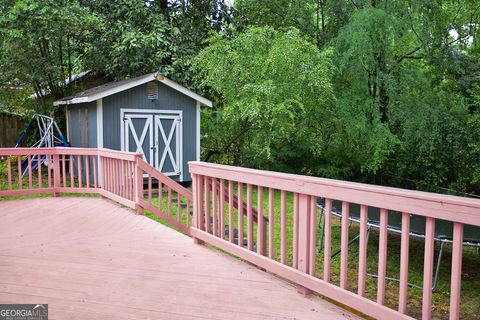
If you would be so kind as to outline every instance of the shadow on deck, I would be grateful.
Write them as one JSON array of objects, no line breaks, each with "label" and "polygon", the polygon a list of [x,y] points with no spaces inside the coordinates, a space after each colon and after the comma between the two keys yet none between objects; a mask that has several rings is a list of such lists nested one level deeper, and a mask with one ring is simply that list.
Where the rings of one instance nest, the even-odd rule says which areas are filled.
[{"label": "shadow on deck", "polygon": [[354,315],[315,296],[305,297],[297,293],[296,287],[271,275],[206,246],[194,245],[193,239],[143,216],[134,215],[132,211],[108,200],[97,198],[62,197],[0,201],[0,302],[5,303],[49,303],[50,319],[344,319],[357,319]]}]

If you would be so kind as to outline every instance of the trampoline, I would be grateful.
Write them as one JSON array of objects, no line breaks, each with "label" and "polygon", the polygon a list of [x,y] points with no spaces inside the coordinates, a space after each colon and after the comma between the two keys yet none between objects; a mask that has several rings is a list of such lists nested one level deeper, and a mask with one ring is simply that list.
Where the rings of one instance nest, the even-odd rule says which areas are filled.
[{"label": "trampoline", "polygon": [[[444,246],[451,243],[453,239],[453,223],[445,220],[435,219],[435,228],[434,241],[441,243],[434,275],[432,290],[435,289],[438,283],[438,278]],[[480,227],[468,225],[464,225],[464,233],[463,246],[467,246],[480,248]],[[425,227],[426,221],[425,217],[416,215],[413,213],[410,219],[410,229],[409,233],[411,237],[421,238],[425,238]],[[367,220],[367,245],[368,243],[371,228],[380,229],[380,208],[368,207]],[[388,219],[387,230],[391,233],[401,233],[402,217],[401,212],[388,210]],[[321,210],[319,222],[321,226],[321,234],[319,238],[318,253],[322,251],[324,232],[324,214],[325,198],[317,198],[317,207]],[[356,223],[360,224],[360,204],[349,203],[349,219],[350,223]],[[342,202],[333,199],[331,213],[335,216],[341,218],[341,212]],[[359,235],[349,241],[348,246],[359,240]],[[338,249],[332,254],[332,258],[339,254],[342,250]],[[399,281],[399,279],[387,277],[386,280]],[[422,288],[420,286],[410,283],[410,287]],[[375,277],[379,275],[366,273],[368,276]]]}]

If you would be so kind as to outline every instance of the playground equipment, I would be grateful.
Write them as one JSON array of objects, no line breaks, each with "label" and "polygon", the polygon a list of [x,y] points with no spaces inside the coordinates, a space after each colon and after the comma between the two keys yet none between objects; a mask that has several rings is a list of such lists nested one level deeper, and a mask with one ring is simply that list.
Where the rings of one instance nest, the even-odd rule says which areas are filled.
[{"label": "playground equipment", "polygon": [[[15,149],[19,147],[25,138],[30,128],[36,124],[38,129],[39,139],[32,144],[29,148],[50,148],[58,146],[65,147],[69,147],[69,143],[59,128],[53,117],[35,114],[22,132],[15,146]],[[33,155],[30,161],[32,170],[37,169],[39,163],[48,166],[52,166],[52,161],[45,155],[41,155],[39,160],[37,155]],[[23,177],[28,174],[29,161],[28,158],[23,160],[21,164]]]}]

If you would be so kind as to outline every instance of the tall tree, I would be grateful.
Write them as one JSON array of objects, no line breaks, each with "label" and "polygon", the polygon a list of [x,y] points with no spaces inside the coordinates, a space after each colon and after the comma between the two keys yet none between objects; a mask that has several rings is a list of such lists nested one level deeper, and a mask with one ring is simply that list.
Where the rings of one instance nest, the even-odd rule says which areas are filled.
[{"label": "tall tree", "polygon": [[334,101],[331,83],[332,67],[330,54],[326,52],[321,54],[316,47],[301,37],[296,29],[291,29],[281,32],[268,28],[252,28],[230,40],[218,38],[213,40],[212,44],[201,52],[195,61],[195,65],[200,71],[200,80],[203,85],[210,87],[218,94],[218,102],[222,105],[210,115],[205,124],[209,134],[205,141],[206,151],[204,156],[206,160],[220,160],[243,165],[292,171],[305,169],[309,171],[323,148],[324,141],[322,134],[324,130],[322,123]]},{"label": "tall tree", "polygon": [[4,81],[33,89],[40,101],[46,105],[45,95],[50,95],[56,99],[66,94],[66,86],[73,73],[81,71],[81,59],[85,51],[86,46],[96,34],[97,26],[102,22],[89,9],[81,5],[79,1],[62,1],[48,0],[42,1],[21,0],[3,3],[4,12],[0,16],[0,39],[1,43],[0,58],[0,67]]}]

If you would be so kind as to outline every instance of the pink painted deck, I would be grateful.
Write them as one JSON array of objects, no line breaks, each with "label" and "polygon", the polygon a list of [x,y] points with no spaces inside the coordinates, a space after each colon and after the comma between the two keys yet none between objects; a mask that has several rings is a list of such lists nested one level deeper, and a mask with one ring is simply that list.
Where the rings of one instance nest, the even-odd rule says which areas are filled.
[{"label": "pink painted deck", "polygon": [[62,197],[0,201],[0,303],[49,303],[50,319],[357,319],[353,315],[317,297],[305,297],[298,294],[295,286],[211,248],[194,244],[193,239],[140,215],[113,202],[99,198]]}]

